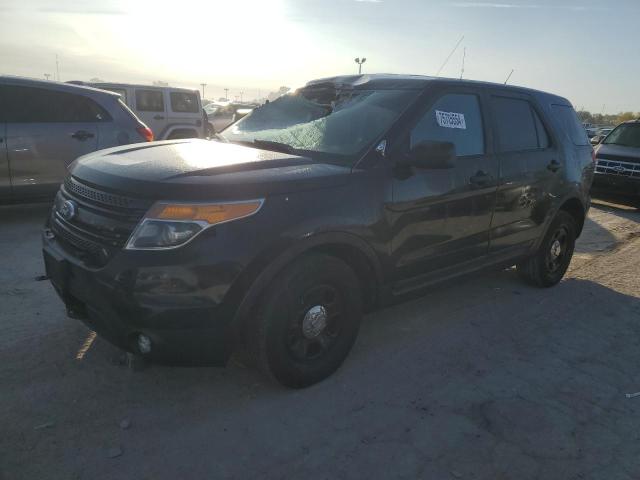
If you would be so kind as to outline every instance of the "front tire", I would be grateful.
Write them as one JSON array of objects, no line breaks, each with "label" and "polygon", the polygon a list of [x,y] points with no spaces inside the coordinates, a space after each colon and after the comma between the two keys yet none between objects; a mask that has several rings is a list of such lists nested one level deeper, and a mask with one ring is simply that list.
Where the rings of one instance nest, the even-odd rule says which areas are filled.
[{"label": "front tire", "polygon": [[556,214],[536,254],[528,259],[517,265],[517,270],[522,279],[533,285],[544,288],[556,285],[563,277],[571,261],[575,246],[576,234],[576,226],[574,218],[568,213],[561,210]]},{"label": "front tire", "polygon": [[358,278],[352,269],[337,257],[321,254],[309,254],[297,260],[283,270],[276,278],[260,302],[255,314],[248,323],[246,333],[247,347],[252,358],[259,368],[282,385],[293,388],[304,388],[325,379],[339,368],[354,344],[362,318],[362,296]]}]

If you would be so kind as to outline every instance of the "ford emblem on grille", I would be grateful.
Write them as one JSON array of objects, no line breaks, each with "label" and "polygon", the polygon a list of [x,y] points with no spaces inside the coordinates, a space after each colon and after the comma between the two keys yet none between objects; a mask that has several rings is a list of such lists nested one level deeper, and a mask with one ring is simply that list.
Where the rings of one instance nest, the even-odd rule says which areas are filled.
[{"label": "ford emblem on grille", "polygon": [[611,168],[617,172],[622,173],[626,171],[626,168],[622,166],[618,165],[617,166],[611,167]]},{"label": "ford emblem on grille", "polygon": [[60,208],[59,212],[62,217],[66,220],[71,220],[76,216],[77,212],[77,206],[75,202],[71,200],[66,200]]}]

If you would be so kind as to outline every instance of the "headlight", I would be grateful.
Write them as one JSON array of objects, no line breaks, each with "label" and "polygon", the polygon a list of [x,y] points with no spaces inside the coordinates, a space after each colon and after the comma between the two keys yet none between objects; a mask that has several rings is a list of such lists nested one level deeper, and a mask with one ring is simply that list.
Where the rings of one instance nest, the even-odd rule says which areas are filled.
[{"label": "headlight", "polygon": [[263,199],[246,201],[210,204],[193,204],[157,202],[143,218],[130,237],[126,246],[130,250],[146,250],[175,248],[184,245],[205,229],[218,224],[247,217],[256,213],[262,207]]}]

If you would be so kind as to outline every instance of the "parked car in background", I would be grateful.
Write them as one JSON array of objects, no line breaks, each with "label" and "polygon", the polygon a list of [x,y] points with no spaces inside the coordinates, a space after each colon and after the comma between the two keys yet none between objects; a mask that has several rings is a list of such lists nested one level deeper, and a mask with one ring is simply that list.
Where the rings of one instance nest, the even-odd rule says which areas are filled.
[{"label": "parked car in background", "polygon": [[596,173],[592,189],[595,195],[607,197],[614,196],[628,201],[640,209],[640,119],[625,122],[617,126],[596,148]]},{"label": "parked car in background", "polygon": [[253,104],[218,102],[212,102],[205,106],[204,111],[207,113],[209,121],[216,132],[220,132],[235,122],[239,120],[251,112],[257,105]]},{"label": "parked car in background", "polygon": [[612,128],[601,128],[596,131],[596,132],[594,136],[590,138],[590,141],[592,145],[596,145],[602,142],[606,136],[614,129]]},{"label": "parked car in background", "polygon": [[67,174],[67,167],[79,156],[104,148],[153,140],[153,133],[115,94],[97,89],[54,82],[7,76],[0,78],[0,200],[15,200],[53,196]]},{"label": "parked car in background", "polygon": [[118,83],[94,83],[76,82],[93,87],[118,93],[129,108],[153,130],[156,140],[192,138],[206,138],[207,132],[199,90],[170,87],[165,87]]},{"label": "parked car in background", "polygon": [[[593,173],[593,150],[571,104],[564,98],[541,92],[498,84],[404,75],[362,75],[321,79],[261,107],[217,135],[218,141],[164,142],[136,149],[116,148],[86,156],[75,163],[58,195],[43,236],[46,271],[70,314],[120,347],[157,361],[224,364],[236,347],[244,349],[262,371],[289,387],[304,387],[324,379],[339,367],[355,342],[363,313],[428,288],[434,283],[487,267],[516,265],[520,275],[534,286],[551,287],[561,280],[569,264],[589,207],[589,190]],[[73,206],[75,217],[64,213]]]}]

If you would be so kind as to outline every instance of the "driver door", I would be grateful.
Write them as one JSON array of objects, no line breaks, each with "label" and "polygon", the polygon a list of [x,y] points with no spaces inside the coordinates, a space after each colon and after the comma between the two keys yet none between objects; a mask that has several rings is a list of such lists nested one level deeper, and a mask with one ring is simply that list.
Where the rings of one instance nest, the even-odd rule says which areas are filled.
[{"label": "driver door", "polygon": [[488,138],[483,95],[478,91],[461,88],[446,88],[433,95],[408,132],[403,148],[406,153],[420,141],[452,142],[456,148],[456,162],[454,168],[428,169],[405,167],[397,169],[393,184],[393,200],[389,208],[392,221],[392,255],[398,283],[428,277],[431,273],[455,267],[485,257],[488,253],[490,224],[495,202],[498,173],[498,164]]}]

